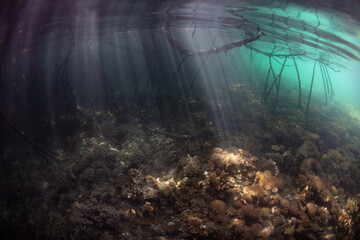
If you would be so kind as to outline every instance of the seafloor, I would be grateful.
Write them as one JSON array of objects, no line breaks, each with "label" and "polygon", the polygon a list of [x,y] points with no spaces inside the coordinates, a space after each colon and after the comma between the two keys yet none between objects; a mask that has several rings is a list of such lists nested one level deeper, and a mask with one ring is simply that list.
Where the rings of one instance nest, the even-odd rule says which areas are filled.
[{"label": "seafloor", "polygon": [[[56,139],[48,138],[58,155],[56,159],[44,158],[31,148],[23,144],[4,150],[0,173],[0,214],[2,239],[219,239],[360,239],[360,214],[359,210],[360,174],[359,168],[360,148],[360,114],[331,102],[327,108],[320,100],[311,102],[309,113],[288,99],[281,99],[275,110],[272,104],[256,101],[247,87],[235,85],[230,92],[218,88],[216,100],[202,97],[171,105],[164,104],[161,109],[144,104],[139,107],[122,105],[114,101],[109,103],[109,109],[102,111],[94,111],[84,106],[78,106],[76,118],[63,116],[64,136],[59,125]],[[71,127],[76,129],[71,135],[65,130]]]}]

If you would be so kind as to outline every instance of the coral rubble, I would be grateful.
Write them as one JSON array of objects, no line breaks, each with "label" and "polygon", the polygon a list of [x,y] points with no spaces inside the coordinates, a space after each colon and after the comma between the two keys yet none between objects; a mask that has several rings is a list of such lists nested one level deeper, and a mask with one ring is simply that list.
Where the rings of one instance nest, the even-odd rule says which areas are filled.
[{"label": "coral rubble", "polygon": [[[280,106],[278,115],[268,113],[265,106],[258,104],[245,94],[239,94],[243,103],[236,110],[223,113],[234,123],[227,129],[218,129],[209,118],[211,111],[205,110],[217,108],[211,101],[205,101],[206,107],[200,108],[199,100],[193,100],[188,103],[190,107],[201,110],[191,113],[198,130],[184,120],[172,119],[167,127],[154,120],[156,114],[148,109],[139,109],[137,117],[129,117],[132,121],[121,120],[117,123],[115,113],[102,113],[100,124],[98,113],[93,116],[84,110],[81,130],[75,138],[76,150],[61,153],[60,161],[45,165],[33,155],[32,165],[13,160],[11,168],[22,166],[21,171],[7,177],[13,181],[2,182],[3,186],[12,186],[10,196],[15,199],[21,194],[25,200],[13,203],[7,202],[2,198],[0,208],[2,221],[8,224],[12,221],[27,227],[34,238],[59,239],[276,239],[356,239],[360,236],[359,167],[359,139],[352,131],[359,133],[359,123],[354,120],[348,127],[333,125],[332,129],[318,121],[322,116],[312,119],[293,106]],[[6,156],[9,160],[12,156],[23,157],[28,153],[21,151],[9,151]],[[341,117],[334,113],[332,117],[335,123]],[[177,129],[182,129],[180,134],[170,134]],[[143,128],[140,118],[148,124]],[[26,216],[25,222],[16,216]],[[13,210],[7,210],[6,205],[11,205]],[[10,213],[16,213],[13,220]]]}]

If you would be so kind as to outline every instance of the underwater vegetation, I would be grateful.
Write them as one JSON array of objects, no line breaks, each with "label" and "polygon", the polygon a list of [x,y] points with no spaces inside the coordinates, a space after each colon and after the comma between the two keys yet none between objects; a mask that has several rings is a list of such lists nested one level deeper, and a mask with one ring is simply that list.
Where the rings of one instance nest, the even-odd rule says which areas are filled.
[{"label": "underwater vegetation", "polygon": [[[295,115],[289,114],[297,103],[278,106],[285,114],[272,115],[272,107],[253,100],[251,96],[245,97],[248,89],[240,88],[245,94],[238,94],[246,104],[237,107],[229,118],[244,118],[240,127],[235,120],[234,125],[221,131],[227,131],[232,139],[219,142],[218,130],[211,122],[208,111],[213,107],[206,98],[200,102],[194,99],[189,104],[200,110],[191,113],[198,127],[189,132],[190,127],[185,116],[168,122],[177,128],[161,126],[157,120],[159,112],[139,106],[136,115],[112,112],[95,113],[81,108],[80,127],[72,142],[74,150],[58,152],[56,160],[47,162],[29,148],[18,148],[17,152],[7,150],[5,159],[15,159],[8,166],[19,170],[7,172],[7,177],[2,179],[1,186],[12,186],[7,193],[25,198],[11,203],[2,198],[7,207],[1,207],[2,231],[22,227],[34,238],[63,239],[67,237],[93,239],[237,239],[356,239],[359,235],[359,167],[358,163],[360,142],[357,137],[338,134],[344,131],[360,131],[359,120],[348,118],[353,123],[346,126],[334,125],[330,131],[326,125],[321,124],[320,119],[333,110],[337,113],[331,115],[334,122],[339,121],[346,113],[342,109],[328,108],[319,103],[313,106],[322,110],[310,119],[305,117],[290,121]],[[146,125],[141,122],[146,117]],[[15,211],[17,216],[9,215]]]},{"label": "underwater vegetation", "polygon": [[[360,7],[356,0],[336,1],[223,1],[86,1],[12,1],[0,4],[0,239],[250,239],[294,239],[351,240],[360,239],[360,112],[358,104],[358,82]],[[349,76],[357,78],[353,86]]]}]

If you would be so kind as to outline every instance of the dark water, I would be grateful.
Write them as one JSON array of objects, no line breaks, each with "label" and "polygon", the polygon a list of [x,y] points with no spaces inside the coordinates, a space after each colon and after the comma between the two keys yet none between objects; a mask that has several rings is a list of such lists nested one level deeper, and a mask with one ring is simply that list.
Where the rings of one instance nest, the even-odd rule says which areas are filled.
[{"label": "dark water", "polygon": [[0,2],[0,233],[2,239],[357,239],[360,234],[359,214],[360,102],[360,5],[358,1],[146,1],[69,1],[19,1]]}]

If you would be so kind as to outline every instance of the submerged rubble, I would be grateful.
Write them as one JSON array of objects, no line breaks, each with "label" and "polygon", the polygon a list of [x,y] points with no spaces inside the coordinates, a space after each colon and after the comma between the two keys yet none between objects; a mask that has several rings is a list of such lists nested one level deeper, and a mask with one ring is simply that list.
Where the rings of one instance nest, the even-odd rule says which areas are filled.
[{"label": "submerged rubble", "polygon": [[[3,178],[2,187],[19,182],[11,191],[14,195],[23,196],[23,200],[16,203],[8,203],[4,198],[0,201],[1,221],[9,225],[16,223],[26,228],[32,238],[61,239],[278,239],[357,239],[360,233],[359,186],[360,179],[359,168],[359,122],[353,119],[351,124],[337,128],[335,124],[330,132],[327,126],[317,121],[320,117],[306,118],[294,107],[288,105],[288,111],[294,110],[294,115],[268,113],[266,106],[253,102],[249,96],[237,94],[248,102],[226,113],[233,124],[226,129],[220,129],[210,120],[211,113],[198,106],[204,104],[194,100],[189,104],[200,111],[191,112],[195,126],[189,125],[185,120],[173,119],[164,127],[155,118],[156,113],[143,108],[136,116],[119,121],[116,113],[93,113],[82,110],[84,119],[81,128],[72,141],[76,150],[71,152],[62,152],[57,162],[44,164],[36,155],[32,155],[32,167],[26,162],[12,162],[12,167],[19,170],[8,176],[9,182],[5,183]],[[8,159],[15,158],[27,152],[9,153]],[[24,216],[12,219],[12,213]],[[24,183],[25,179],[32,182],[31,186]],[[335,122],[338,115],[330,115]],[[24,208],[25,203],[30,203],[29,208]]]}]

